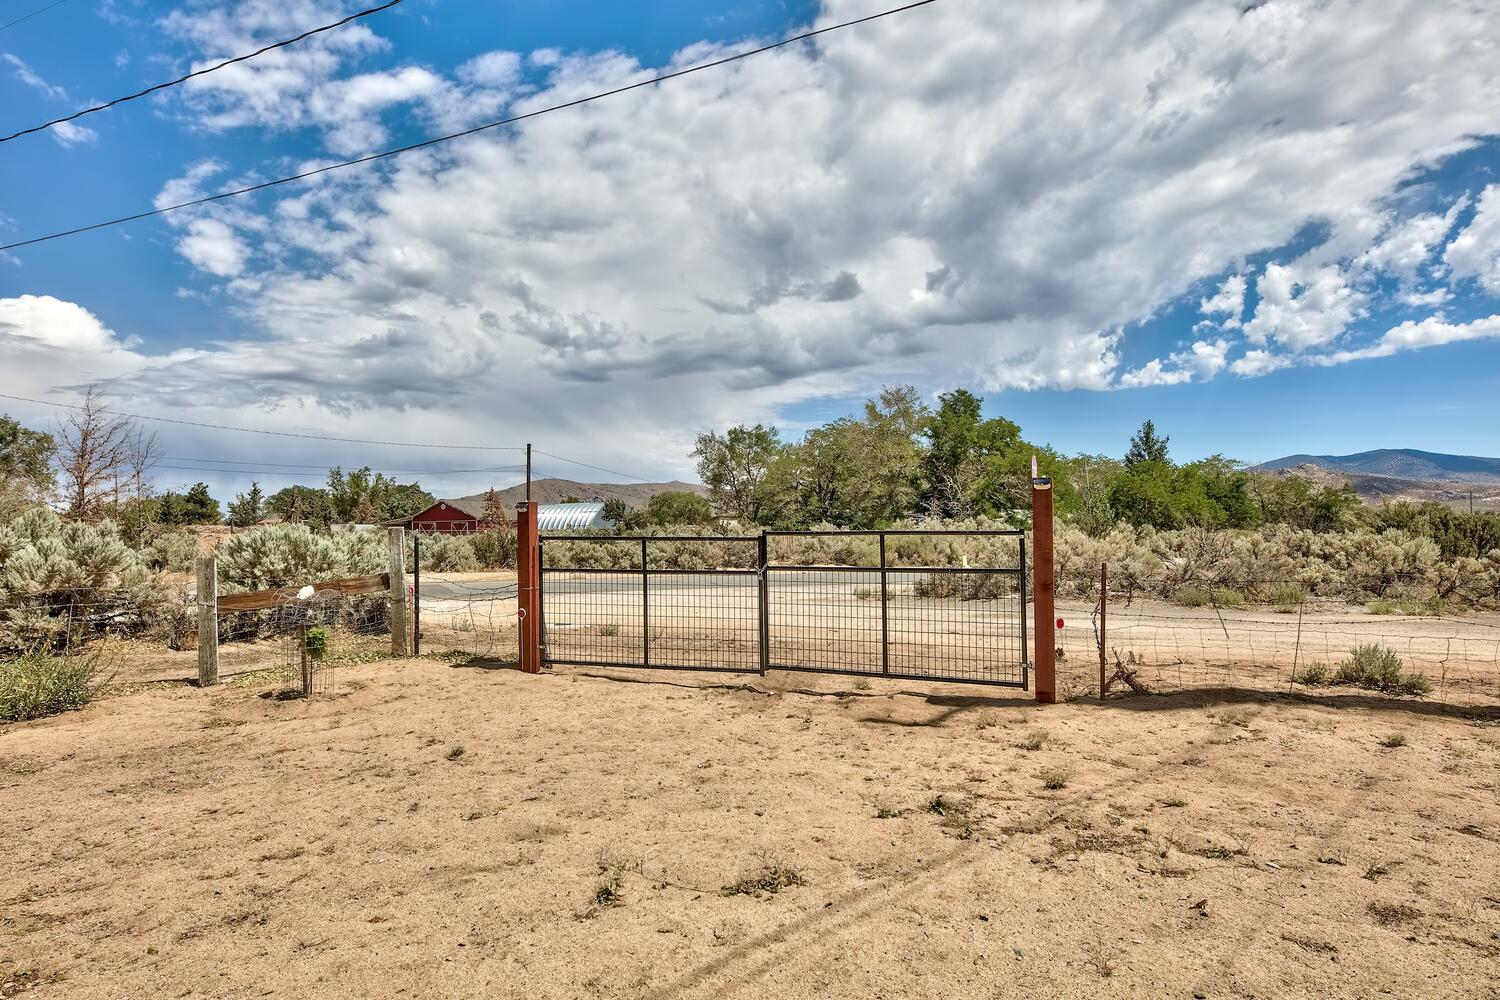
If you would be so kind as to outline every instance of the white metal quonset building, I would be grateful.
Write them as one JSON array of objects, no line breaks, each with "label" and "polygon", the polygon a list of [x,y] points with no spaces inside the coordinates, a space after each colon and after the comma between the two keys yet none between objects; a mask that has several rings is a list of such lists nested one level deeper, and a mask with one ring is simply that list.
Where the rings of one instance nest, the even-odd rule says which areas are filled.
[{"label": "white metal quonset building", "polygon": [[604,502],[580,502],[572,503],[540,504],[538,508],[538,531],[557,533],[563,532],[614,528],[614,523],[604,516]]}]

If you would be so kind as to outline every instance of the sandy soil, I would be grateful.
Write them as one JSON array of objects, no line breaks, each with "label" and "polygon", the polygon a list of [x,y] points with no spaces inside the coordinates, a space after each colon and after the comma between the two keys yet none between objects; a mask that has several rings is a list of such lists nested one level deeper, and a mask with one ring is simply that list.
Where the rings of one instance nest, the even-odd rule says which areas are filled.
[{"label": "sandy soil", "polygon": [[[1236,694],[1231,704],[1195,694],[1038,708],[1023,698],[937,685],[779,674],[724,685],[710,675],[562,670],[537,676],[425,660],[342,668],[336,697],[279,702],[269,687],[156,685],[52,720],[0,728],[0,809],[7,835],[0,861],[0,994],[29,989],[38,997],[1160,997],[1500,997],[1500,715],[1355,696],[1324,700]],[[769,863],[803,882],[775,892],[721,893]],[[597,902],[601,880],[616,887],[615,906]]]}]

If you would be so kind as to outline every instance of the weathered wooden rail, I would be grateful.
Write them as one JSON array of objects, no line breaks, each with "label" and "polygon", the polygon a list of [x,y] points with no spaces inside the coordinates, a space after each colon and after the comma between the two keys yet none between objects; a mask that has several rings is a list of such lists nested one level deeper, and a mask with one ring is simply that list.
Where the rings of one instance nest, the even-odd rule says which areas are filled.
[{"label": "weathered wooden rail", "polygon": [[[200,687],[218,683],[218,618],[220,614],[268,609],[297,603],[304,585],[294,585],[246,593],[219,595],[216,557],[200,556],[197,562],[198,675]],[[322,595],[353,596],[388,593],[390,600],[389,620],[392,640],[392,655],[398,657],[409,655],[404,564],[405,549],[404,528],[391,528],[389,540],[390,569],[387,573],[312,582],[313,592],[309,599]]]}]

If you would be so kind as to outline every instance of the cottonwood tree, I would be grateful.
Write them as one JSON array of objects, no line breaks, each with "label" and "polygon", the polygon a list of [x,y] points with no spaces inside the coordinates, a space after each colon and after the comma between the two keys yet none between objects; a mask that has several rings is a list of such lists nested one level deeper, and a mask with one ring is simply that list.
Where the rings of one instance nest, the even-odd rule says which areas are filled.
[{"label": "cottonwood tree", "polygon": [[0,416],[0,518],[7,518],[24,508],[45,502],[54,488],[55,480],[52,464],[57,446],[50,435],[27,428],[7,416]]},{"label": "cottonwood tree", "polygon": [[727,516],[754,523],[764,523],[776,504],[776,498],[767,487],[768,476],[783,447],[776,428],[758,424],[752,427],[741,425],[729,428],[722,436],[715,432],[698,435],[692,456],[697,459],[697,468],[701,481],[708,487],[715,506]]},{"label": "cottonwood tree", "polygon": [[147,495],[147,476],[162,454],[156,433],[144,431],[132,418],[107,411],[96,386],[86,391],[83,403],[61,421],[57,438],[57,457],[61,497],[66,514],[72,518],[90,520],[98,519],[128,500],[140,500]]}]

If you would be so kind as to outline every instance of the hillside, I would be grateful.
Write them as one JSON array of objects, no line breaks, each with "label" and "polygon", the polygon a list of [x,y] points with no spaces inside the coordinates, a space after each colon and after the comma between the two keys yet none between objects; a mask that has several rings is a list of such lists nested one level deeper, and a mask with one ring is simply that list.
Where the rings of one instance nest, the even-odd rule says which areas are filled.
[{"label": "hillside", "polygon": [[[587,483],[555,478],[533,480],[531,487],[531,500],[542,503],[558,503],[570,496],[583,501],[619,499],[632,509],[643,507],[654,495],[666,492],[691,492],[706,495],[706,489],[703,485],[676,481],[661,483]],[[508,509],[526,498],[526,485],[521,483],[498,492]],[[483,501],[487,494],[481,493],[457,499]]]},{"label": "hillside", "polygon": [[1409,481],[1500,485],[1500,458],[1491,458],[1433,453],[1412,449],[1379,449],[1348,455],[1293,455],[1267,462],[1256,468],[1262,471],[1281,471],[1310,465],[1346,474],[1390,478]]},{"label": "hillside", "polygon": [[1454,480],[1440,481],[1406,479],[1395,477],[1341,472],[1310,463],[1273,470],[1275,475],[1304,477],[1324,485],[1350,484],[1363,502],[1378,505],[1382,503],[1404,501],[1414,503],[1435,502],[1466,510],[1471,504],[1475,510],[1500,510],[1500,480],[1463,482]]}]

